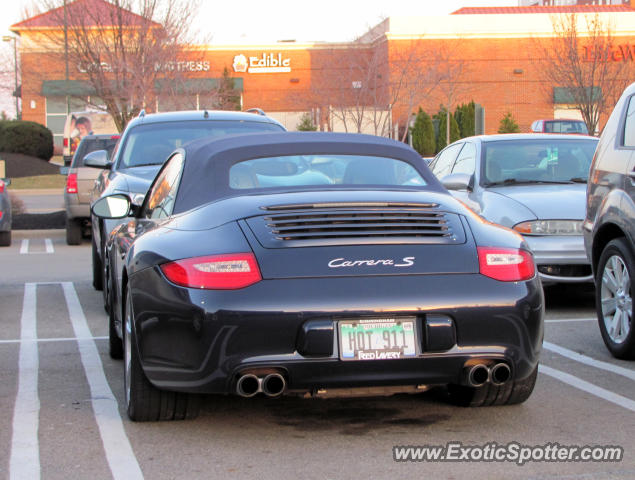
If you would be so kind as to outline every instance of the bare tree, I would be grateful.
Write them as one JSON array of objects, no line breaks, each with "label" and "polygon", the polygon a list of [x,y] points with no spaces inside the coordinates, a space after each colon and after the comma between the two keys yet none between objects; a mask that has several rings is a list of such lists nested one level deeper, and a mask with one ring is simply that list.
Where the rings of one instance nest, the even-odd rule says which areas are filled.
[{"label": "bare tree", "polygon": [[575,13],[552,16],[554,38],[549,41],[539,41],[540,60],[539,69],[543,74],[548,91],[544,93],[552,96],[552,85],[568,87],[573,103],[580,112],[590,134],[597,132],[600,117],[611,109],[622,91],[634,75],[635,62],[626,62],[627,58],[615,44],[611,25],[602,21],[599,14],[580,16]]},{"label": "bare tree", "polygon": [[64,0],[39,0],[38,9],[45,11],[60,29],[44,30],[45,42],[59,63],[66,65],[66,76],[68,80],[70,64],[80,72],[71,77],[87,81],[92,88],[95,107],[104,109],[111,114],[118,128],[122,131],[128,122],[142,109],[149,105],[163,90],[177,92],[176,84],[184,81],[184,73],[205,70],[205,64],[197,58],[195,50],[186,51],[185,46],[189,44],[192,20],[197,10],[198,0],[79,0],[71,2]]}]

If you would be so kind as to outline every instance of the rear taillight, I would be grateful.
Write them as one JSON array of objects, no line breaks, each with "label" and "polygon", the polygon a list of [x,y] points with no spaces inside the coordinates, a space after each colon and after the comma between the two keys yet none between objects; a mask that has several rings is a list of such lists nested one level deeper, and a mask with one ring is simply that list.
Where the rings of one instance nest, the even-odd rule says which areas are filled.
[{"label": "rear taillight", "polygon": [[0,221],[2,219],[3,215],[3,211],[0,211]]},{"label": "rear taillight", "polygon": [[73,194],[74,194],[78,193],[77,174],[75,173],[69,173],[67,177],[66,186],[66,193]]},{"label": "rear taillight", "polygon": [[69,144],[69,140],[66,136],[63,140],[63,147],[68,148]]},{"label": "rear taillight", "polygon": [[479,267],[481,274],[500,281],[522,281],[527,280],[533,277],[535,273],[535,268],[532,255],[528,251],[517,249],[482,247],[478,247]]},{"label": "rear taillight", "polygon": [[5,183],[3,180],[0,180],[0,194],[3,193],[4,193],[6,184]]},{"label": "rear taillight", "polygon": [[255,256],[251,253],[240,253],[236,254],[217,255],[185,259],[164,264],[159,267],[171,282],[184,287],[204,289],[240,289],[258,282],[262,279]]}]

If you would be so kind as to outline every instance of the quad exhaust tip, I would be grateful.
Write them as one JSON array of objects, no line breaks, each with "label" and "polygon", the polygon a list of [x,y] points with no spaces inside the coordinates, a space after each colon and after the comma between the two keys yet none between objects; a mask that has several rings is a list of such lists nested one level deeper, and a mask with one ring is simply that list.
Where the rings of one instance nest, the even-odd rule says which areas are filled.
[{"label": "quad exhaust tip", "polygon": [[501,386],[511,379],[511,370],[507,363],[503,362],[500,362],[490,367],[484,363],[478,364],[472,366],[466,367],[464,380],[467,385],[471,387],[480,387],[489,382],[495,386]]},{"label": "quad exhaust tip", "polygon": [[236,386],[236,391],[238,395],[248,398],[254,396],[259,393],[263,393],[270,397],[275,397],[281,395],[284,391],[286,387],[286,382],[283,376],[279,373],[271,373],[264,376],[258,376],[254,374],[248,373],[240,376],[237,381]]}]

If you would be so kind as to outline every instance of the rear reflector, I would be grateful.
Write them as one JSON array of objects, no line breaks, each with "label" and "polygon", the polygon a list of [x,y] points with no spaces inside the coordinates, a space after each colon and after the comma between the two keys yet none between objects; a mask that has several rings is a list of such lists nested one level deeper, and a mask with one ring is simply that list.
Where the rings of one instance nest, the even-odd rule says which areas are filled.
[{"label": "rear reflector", "polygon": [[252,253],[240,253],[236,254],[219,255],[190,258],[164,264],[160,266],[164,274],[171,282],[184,287],[204,289],[240,289],[258,282],[262,279],[255,257]]},{"label": "rear reflector", "polygon": [[66,193],[73,194],[74,194],[78,193],[77,174],[75,173],[69,173],[67,177],[66,188]]},{"label": "rear reflector", "polygon": [[514,249],[483,247],[478,247],[479,266],[481,274],[500,281],[522,281],[527,280],[533,277],[535,273],[535,268],[532,256],[529,252],[518,249]]}]

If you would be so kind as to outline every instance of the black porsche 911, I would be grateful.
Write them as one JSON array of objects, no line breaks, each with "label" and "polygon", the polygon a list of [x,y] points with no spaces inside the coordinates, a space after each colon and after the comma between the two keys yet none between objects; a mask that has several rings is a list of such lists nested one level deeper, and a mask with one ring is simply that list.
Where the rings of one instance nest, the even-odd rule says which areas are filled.
[{"label": "black porsche 911", "polygon": [[93,205],[93,213],[103,218],[130,218],[111,233],[108,243],[111,357],[124,358],[126,408],[132,421],[190,418],[198,414],[198,393],[278,396],[283,394],[324,395],[362,391],[380,394],[423,391],[431,386],[447,386],[450,397],[460,404],[472,406],[513,404],[525,401],[533,390],[543,335],[544,300],[531,254],[521,235],[483,220],[455,199],[440,185],[414,150],[393,140],[356,134],[310,133],[265,133],[195,141],[174,152],[160,170],[140,208],[122,193],[103,197]]}]

